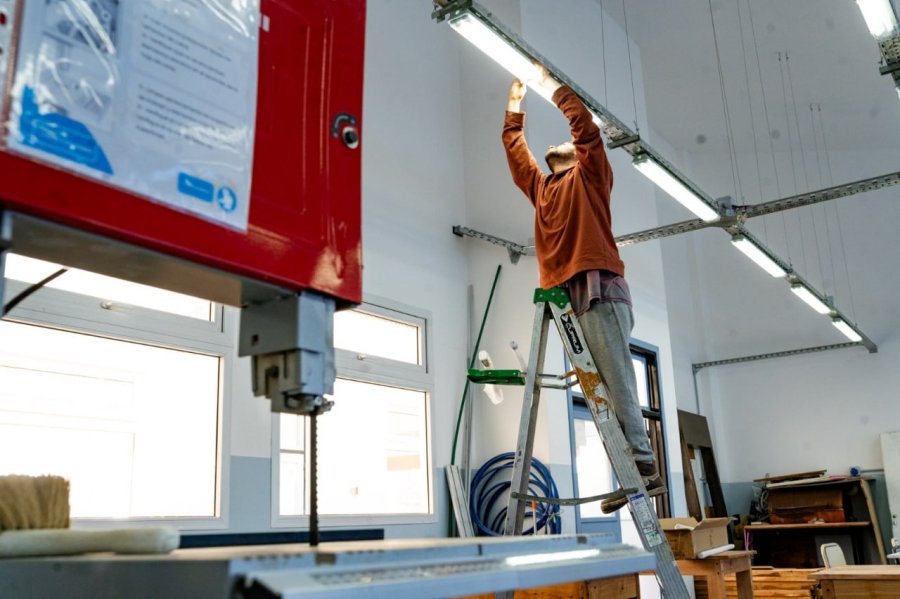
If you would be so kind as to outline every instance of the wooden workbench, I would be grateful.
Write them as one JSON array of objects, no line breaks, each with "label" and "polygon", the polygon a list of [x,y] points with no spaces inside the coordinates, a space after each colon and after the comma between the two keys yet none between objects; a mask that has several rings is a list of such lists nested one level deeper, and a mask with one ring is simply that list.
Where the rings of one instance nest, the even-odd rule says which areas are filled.
[{"label": "wooden workbench", "polygon": [[892,565],[864,565],[860,566],[843,566],[826,568],[809,576],[818,581],[822,599],[895,599],[900,596],[900,566]]},{"label": "wooden workbench", "polygon": [[754,551],[728,551],[703,559],[691,559],[677,560],[678,569],[684,576],[704,577],[707,584],[707,598],[712,599],[726,599],[725,574],[735,573],[736,578],[738,599],[753,599],[753,592],[751,562]]}]

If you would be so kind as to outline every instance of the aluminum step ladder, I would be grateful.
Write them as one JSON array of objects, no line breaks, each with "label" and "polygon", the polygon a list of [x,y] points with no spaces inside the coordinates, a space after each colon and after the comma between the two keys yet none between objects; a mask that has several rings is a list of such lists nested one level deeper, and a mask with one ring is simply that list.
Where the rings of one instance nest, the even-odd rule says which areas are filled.
[{"label": "aluminum step ladder", "polygon": [[[505,535],[518,535],[522,529],[527,504],[536,499],[527,493],[541,389],[550,386],[541,381],[547,376],[541,374],[544,362],[550,319],[555,322],[615,474],[623,490],[644,548],[655,555],[657,561],[656,576],[664,597],[668,599],[686,599],[690,597],[665,535],[662,531],[620,425],[608,400],[608,394],[593,361],[565,289],[555,288],[548,290],[536,289],[534,295],[536,308],[527,373],[514,370],[492,371],[469,370],[469,378],[475,382],[505,384],[525,384],[525,389],[505,529]],[[586,498],[582,500],[555,500],[570,505],[598,498]]]}]

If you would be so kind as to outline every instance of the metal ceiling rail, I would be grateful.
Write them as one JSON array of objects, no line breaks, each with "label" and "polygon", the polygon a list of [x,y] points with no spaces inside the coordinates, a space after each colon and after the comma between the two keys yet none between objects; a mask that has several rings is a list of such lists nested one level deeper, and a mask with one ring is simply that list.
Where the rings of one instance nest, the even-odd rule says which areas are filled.
[{"label": "metal ceiling rail", "polygon": [[[741,222],[747,219],[832,200],[896,185],[900,182],[900,171],[865,179],[758,204],[734,207],[734,218]],[[700,219],[688,220],[616,237],[618,247],[627,246],[711,227],[729,228],[733,223],[728,221],[728,217],[723,217],[720,221],[708,223]]]},{"label": "metal ceiling rail", "polygon": [[750,218],[776,212],[814,204],[896,185],[900,182],[900,171],[870,178],[776,200],[735,208],[736,213]]},{"label": "metal ceiling rail", "polygon": [[456,225],[452,229],[454,234],[461,237],[470,237],[481,240],[506,248],[509,254],[510,259],[513,264],[517,264],[520,257],[524,255],[535,255],[535,246],[525,246],[488,234],[465,227]]},{"label": "metal ceiling rail", "polygon": [[768,359],[792,356],[811,353],[815,353],[832,350],[863,346],[863,342],[848,342],[846,343],[828,345],[759,354],[720,360],[692,364],[692,370],[695,373],[704,368],[727,365],[758,361]]},{"label": "metal ceiling rail", "polygon": [[[609,148],[621,147],[633,156],[649,156],[720,216],[720,220],[709,224],[722,229],[731,236],[742,235],[787,272],[786,278],[789,284],[802,283],[818,298],[828,298],[808,283],[787,263],[743,228],[742,223],[749,216],[726,210],[673,166],[641,139],[638,133],[632,130],[531,46],[505,25],[495,19],[490,11],[472,0],[437,0],[432,16],[436,21],[451,20],[469,14],[502,38],[504,42],[533,61],[542,65],[550,76],[572,89],[589,110],[601,120],[600,127],[609,140]],[[762,204],[752,207],[753,216],[801,206],[895,184],[899,173],[878,177],[876,182],[862,181]],[[454,234],[475,237],[507,248],[514,264],[520,255],[528,255],[530,248],[483,233],[461,227],[454,227]],[[826,300],[832,318],[838,317],[863,339],[854,343],[850,346],[863,345],[871,352],[877,352],[877,346],[837,309]],[[655,234],[656,238],[702,228],[693,221],[668,226],[657,232],[650,231],[642,232],[644,236]],[[623,238],[621,246],[639,242]],[[744,207],[744,212],[751,212],[750,208]]]}]

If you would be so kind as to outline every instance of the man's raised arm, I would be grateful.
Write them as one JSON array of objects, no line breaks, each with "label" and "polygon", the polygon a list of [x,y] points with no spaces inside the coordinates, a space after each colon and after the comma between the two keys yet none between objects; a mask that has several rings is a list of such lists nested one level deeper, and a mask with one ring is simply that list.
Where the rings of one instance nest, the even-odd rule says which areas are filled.
[{"label": "man's raised arm", "polygon": [[522,190],[534,204],[538,189],[545,176],[541,171],[527,145],[523,132],[525,114],[520,111],[521,102],[526,92],[525,86],[521,81],[517,80],[510,85],[507,108],[502,136],[503,143],[506,150],[509,165],[514,183]]},{"label": "man's raised arm", "polygon": [[582,167],[599,175],[611,179],[612,175],[612,170],[607,158],[600,129],[594,122],[592,115],[573,91],[566,86],[562,86],[548,75],[546,70],[542,68],[542,78],[541,85],[552,93],[552,99],[563,113],[569,122],[573,143],[576,149],[576,157]]}]

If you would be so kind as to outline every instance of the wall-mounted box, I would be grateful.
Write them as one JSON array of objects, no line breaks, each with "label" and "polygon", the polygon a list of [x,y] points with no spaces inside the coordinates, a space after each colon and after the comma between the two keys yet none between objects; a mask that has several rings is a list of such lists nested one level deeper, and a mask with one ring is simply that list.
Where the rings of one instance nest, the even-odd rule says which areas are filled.
[{"label": "wall-mounted box", "polygon": [[0,32],[5,82],[2,143],[0,147],[0,210],[8,213],[6,235],[12,238],[12,251],[232,304],[261,300],[283,291],[314,290],[346,304],[361,301],[361,120],[366,2],[355,0],[265,0],[226,4],[171,0],[132,2],[54,0],[28,3],[0,0],[5,17]]}]

